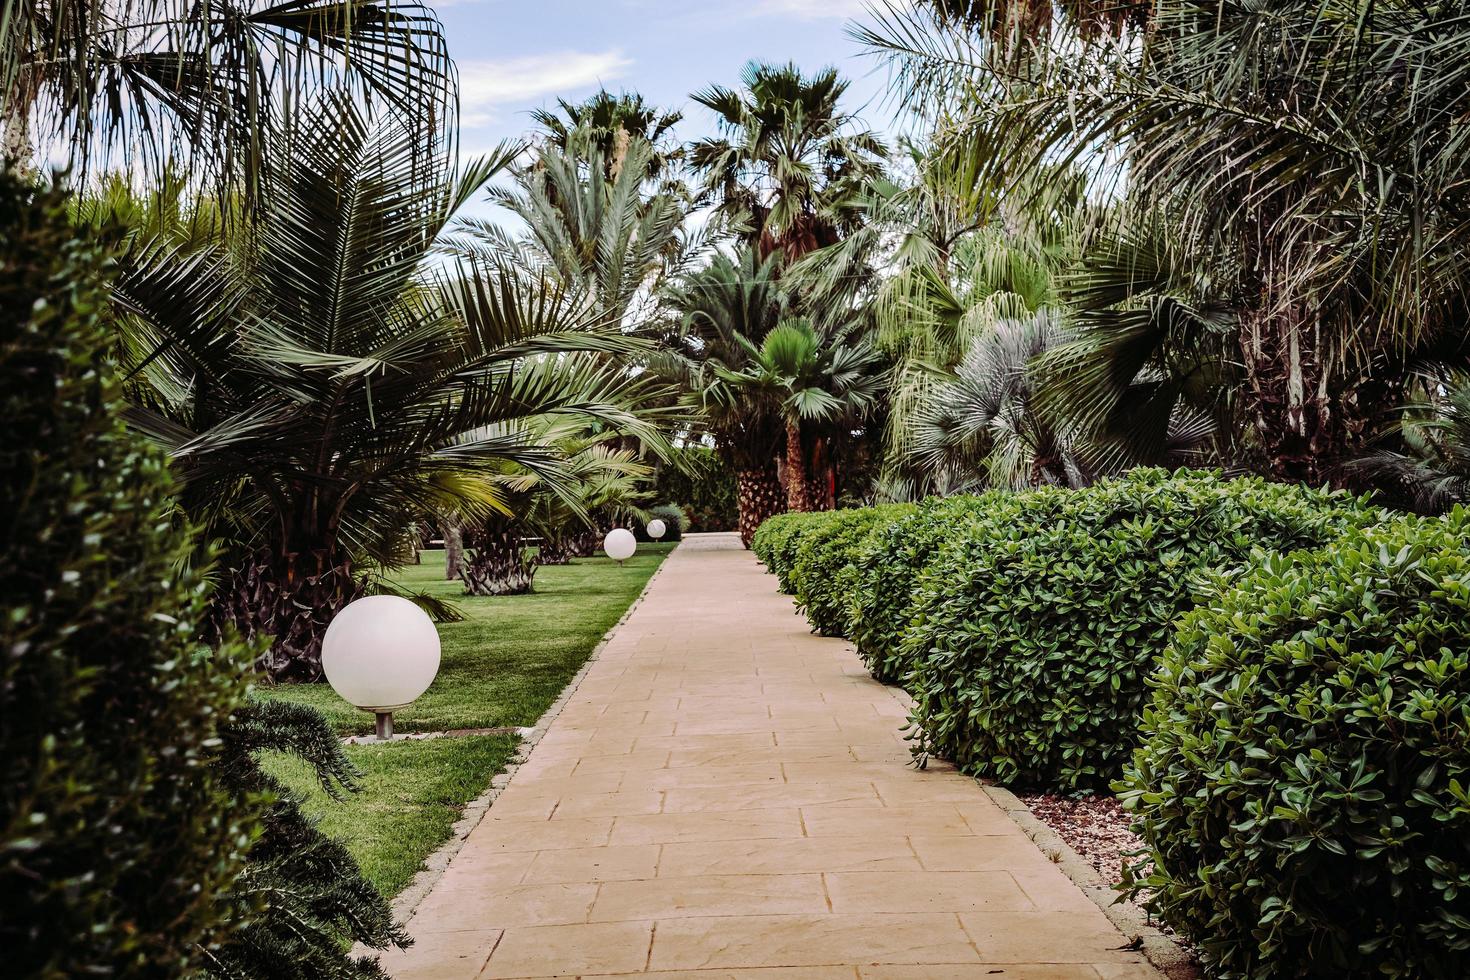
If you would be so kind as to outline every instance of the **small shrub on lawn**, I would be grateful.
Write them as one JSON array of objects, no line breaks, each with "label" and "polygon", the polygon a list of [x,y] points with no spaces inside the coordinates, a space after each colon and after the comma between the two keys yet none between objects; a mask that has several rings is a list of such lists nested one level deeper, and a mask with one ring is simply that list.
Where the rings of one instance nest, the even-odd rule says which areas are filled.
[{"label": "small shrub on lawn", "polygon": [[1128,891],[1152,890],[1154,907],[1195,942],[1214,975],[1224,978],[1314,976],[1464,977],[1470,974],[1470,547],[1470,513],[1459,509],[1443,520],[1408,520],[1358,532],[1320,552],[1270,557],[1184,617],[1164,658],[1132,767],[1118,788],[1151,852],[1124,880]]},{"label": "small shrub on lawn", "polygon": [[977,497],[930,498],[888,522],[880,523],[866,538],[852,560],[857,570],[850,599],[850,635],[873,677],[890,684],[898,684],[911,667],[902,657],[902,639],[913,617],[915,595],[922,571],[929,565],[961,519],[962,513],[984,505],[992,497],[1009,491],[996,491]]},{"label": "small shrub on lawn", "polygon": [[1135,743],[1146,687],[1177,616],[1192,607],[1191,582],[1203,571],[1238,568],[1258,549],[1282,551],[1323,546],[1353,524],[1378,520],[1378,514],[1349,497],[1255,479],[1226,480],[1213,473],[1140,470],[1084,490],[1045,489],[992,498],[965,517],[927,571],[901,654],[915,665],[910,688],[923,747],[954,761],[965,771],[1007,783],[1071,790],[1103,788],[1119,775]]},{"label": "small shrub on lawn", "polygon": [[790,576],[798,605],[805,613],[814,630],[821,635],[844,637],[849,635],[852,627],[852,598],[861,572],[860,557],[869,535],[914,510],[913,505],[898,504],[831,512],[831,517],[801,536]]},{"label": "small shrub on lawn", "polygon": [[[688,519],[682,509],[673,505],[660,505],[649,509],[649,520],[658,519],[663,521],[666,529],[661,541],[666,542],[676,542],[681,540]],[[636,521],[633,528],[637,541],[648,542],[653,540],[647,533],[646,522]]]}]

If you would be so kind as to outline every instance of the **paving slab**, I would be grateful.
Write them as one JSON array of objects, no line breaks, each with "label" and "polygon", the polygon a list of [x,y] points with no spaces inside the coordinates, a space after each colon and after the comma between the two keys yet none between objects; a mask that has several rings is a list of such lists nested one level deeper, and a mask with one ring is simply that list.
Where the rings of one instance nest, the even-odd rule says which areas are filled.
[{"label": "paving slab", "polygon": [[1160,976],[1110,922],[975,783],[942,763],[914,771],[902,732],[908,706],[904,694],[870,679],[848,642],[816,636],[734,535],[690,535],[666,560],[640,604],[610,638],[567,703],[407,924],[417,944],[384,957],[384,967],[400,980],[634,976],[699,980],[920,980],[1000,976],[1016,980],[1156,980]]}]

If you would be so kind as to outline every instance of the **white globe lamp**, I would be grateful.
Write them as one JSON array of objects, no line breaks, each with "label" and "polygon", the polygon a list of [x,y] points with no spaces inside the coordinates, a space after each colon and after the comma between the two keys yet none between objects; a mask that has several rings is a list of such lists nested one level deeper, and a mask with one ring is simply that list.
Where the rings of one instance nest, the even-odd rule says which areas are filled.
[{"label": "white globe lamp", "polygon": [[617,561],[620,565],[627,559],[633,556],[636,550],[636,541],[632,532],[625,528],[613,528],[606,536],[604,542],[604,551],[608,557]]},{"label": "white globe lamp", "polygon": [[646,524],[646,530],[649,537],[656,541],[662,538],[667,530],[666,524],[663,520],[655,518]]},{"label": "white globe lamp", "polygon": [[323,639],[322,664],[326,678],[338,695],[358,708],[376,714],[378,739],[390,739],[393,732],[392,712],[407,706],[425,692],[436,676],[440,662],[440,639],[431,618],[417,605],[405,598],[389,595],[368,596],[349,603],[331,622]]}]

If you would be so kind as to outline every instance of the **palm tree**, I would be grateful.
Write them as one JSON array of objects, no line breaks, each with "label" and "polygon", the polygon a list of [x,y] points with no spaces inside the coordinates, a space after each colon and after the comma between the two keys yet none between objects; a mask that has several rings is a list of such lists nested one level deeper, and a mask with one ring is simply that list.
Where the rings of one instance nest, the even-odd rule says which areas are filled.
[{"label": "palm tree", "polygon": [[775,462],[785,430],[779,416],[764,399],[745,399],[730,389],[729,376],[749,366],[751,345],[759,345],[783,317],[788,300],[780,285],[779,255],[760,259],[753,249],[744,248],[734,258],[719,252],[706,267],[681,278],[663,296],[673,318],[663,342],[668,354],[658,365],[663,373],[676,381],[697,421],[697,435],[708,437],[715,449],[736,474],[738,522],[741,537],[747,548],[755,531],[765,519],[782,511],[784,497]]},{"label": "palm tree", "polygon": [[[1032,47],[1029,92],[972,104],[959,131],[1014,172],[1065,160],[1116,161],[1117,196],[1139,224],[1165,215],[1189,262],[1213,269],[1238,309],[1229,358],[1241,367],[1238,401],[1253,465],[1278,478],[1321,482],[1357,453],[1400,396],[1406,367],[1418,353],[1458,334],[1469,313],[1470,183],[1465,180],[1470,135],[1460,123],[1470,69],[1470,33],[1462,28],[1470,9],[1460,2],[1434,7],[1333,0],[1264,5],[1170,0],[1154,5],[1148,30],[1120,44],[1064,37]],[[952,24],[890,38],[889,50],[924,67],[916,75],[950,82],[955,93],[998,90],[984,50],[969,65],[955,59]],[[984,164],[971,171],[977,184],[997,179],[995,168]]]},{"label": "palm tree", "polygon": [[858,127],[857,121],[838,106],[849,85],[830,67],[807,78],[794,63],[782,66],[751,62],[743,73],[743,91],[715,86],[693,95],[694,100],[715,112],[723,135],[698,141],[690,146],[690,163],[704,174],[703,195],[714,200],[719,214],[765,257],[779,251],[791,260],[834,243],[856,226],[855,198],[866,184],[881,176],[887,148],[878,135]]},{"label": "palm tree", "polygon": [[217,606],[217,619],[275,640],[259,665],[278,678],[317,678],[320,638],[333,614],[364,589],[363,573],[402,554],[388,542],[420,515],[451,509],[478,518],[509,511],[502,479],[506,467],[521,468],[554,487],[567,481],[561,452],[538,437],[548,416],[588,420],[656,442],[661,438],[645,407],[651,385],[627,373],[617,359],[646,350],[588,308],[581,297],[530,273],[460,261],[443,270],[424,261],[456,208],[512,157],[513,147],[455,174],[391,117],[374,121],[350,99],[332,99],[303,112],[272,139],[275,160],[258,228],[246,241],[216,241],[202,248],[139,237],[123,257],[114,299],[124,328],[136,403],[130,420],[169,449],[182,479],[180,509],[233,547]]},{"label": "palm tree", "polygon": [[561,284],[588,297],[600,317],[630,330],[649,317],[659,281],[682,262],[690,247],[683,237],[684,205],[676,196],[661,192],[646,194],[643,175],[655,152],[648,142],[634,137],[623,149],[626,165],[610,179],[602,179],[608,161],[602,148],[586,133],[572,139],[571,149],[543,148],[532,165],[516,168],[514,186],[488,188],[488,199],[517,218],[517,232],[478,218],[458,222],[448,248],[461,255],[501,264],[531,264]]},{"label": "palm tree", "polygon": [[721,371],[728,386],[722,390],[727,398],[769,403],[783,424],[785,440],[785,467],[788,510],[797,511],[815,510],[818,499],[828,506],[829,487],[818,491],[808,485],[809,456],[803,438],[803,425],[856,428],[877,403],[883,381],[881,357],[861,337],[853,324],[845,324],[829,332],[819,331],[805,318],[787,318],[768,333],[758,345],[743,337],[750,364],[742,371]]},{"label": "palm tree", "polygon": [[613,446],[609,433],[572,439],[563,444],[574,480],[570,494],[536,493],[525,521],[542,538],[536,561],[542,565],[566,564],[571,558],[591,555],[601,530],[645,514],[644,508],[651,496],[648,487],[653,471],[633,450]]},{"label": "palm tree", "polygon": [[683,157],[683,148],[672,141],[673,128],[684,117],[680,111],[665,111],[647,104],[641,94],[624,92],[614,95],[603,89],[592,96],[577,103],[557,99],[560,115],[553,110],[538,108],[531,111],[531,118],[544,130],[549,145],[564,152],[573,151],[579,139],[589,138],[601,154],[604,178],[610,182],[616,180],[625,165],[628,146],[635,141],[643,141],[653,150],[640,169],[645,180],[657,180],[666,176]]},{"label": "palm tree", "polygon": [[1349,475],[1369,480],[1392,499],[1423,513],[1437,514],[1470,502],[1470,377],[1455,372],[1444,378],[1432,377],[1424,379],[1425,396],[1404,406],[1402,419],[1384,435],[1395,438],[1401,445],[1397,448],[1379,448],[1346,465]]},{"label": "palm tree", "polygon": [[218,0],[203,4],[182,0],[17,0],[7,3],[0,24],[0,158],[32,159],[36,147],[68,145],[75,168],[83,173],[96,163],[125,162],[129,169],[156,177],[177,166],[197,180],[206,176],[254,201],[263,181],[272,141],[265,138],[293,102],[315,92],[337,89],[380,102],[425,138],[452,142],[458,84],[439,22],[428,8],[416,3],[384,4],[376,0]]}]

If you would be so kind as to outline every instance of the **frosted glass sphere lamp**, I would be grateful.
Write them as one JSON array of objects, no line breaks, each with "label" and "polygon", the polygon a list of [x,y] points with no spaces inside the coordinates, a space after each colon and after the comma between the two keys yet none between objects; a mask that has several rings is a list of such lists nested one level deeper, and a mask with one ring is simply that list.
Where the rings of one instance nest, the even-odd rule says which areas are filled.
[{"label": "frosted glass sphere lamp", "polygon": [[625,528],[613,528],[606,536],[604,542],[604,551],[608,557],[617,561],[620,566],[627,559],[633,556],[636,550],[636,541],[632,532]]},{"label": "frosted glass sphere lamp", "polygon": [[377,738],[388,740],[393,734],[393,712],[407,706],[424,693],[437,675],[441,653],[439,636],[432,620],[419,606],[400,596],[376,595],[355,600],[342,609],[328,626],[322,645],[322,667],[328,681],[337,694],[350,704],[376,715]]},{"label": "frosted glass sphere lamp", "polygon": [[647,523],[646,529],[648,536],[652,539],[656,541],[662,538],[667,531],[666,523],[660,519],[654,519]]}]

